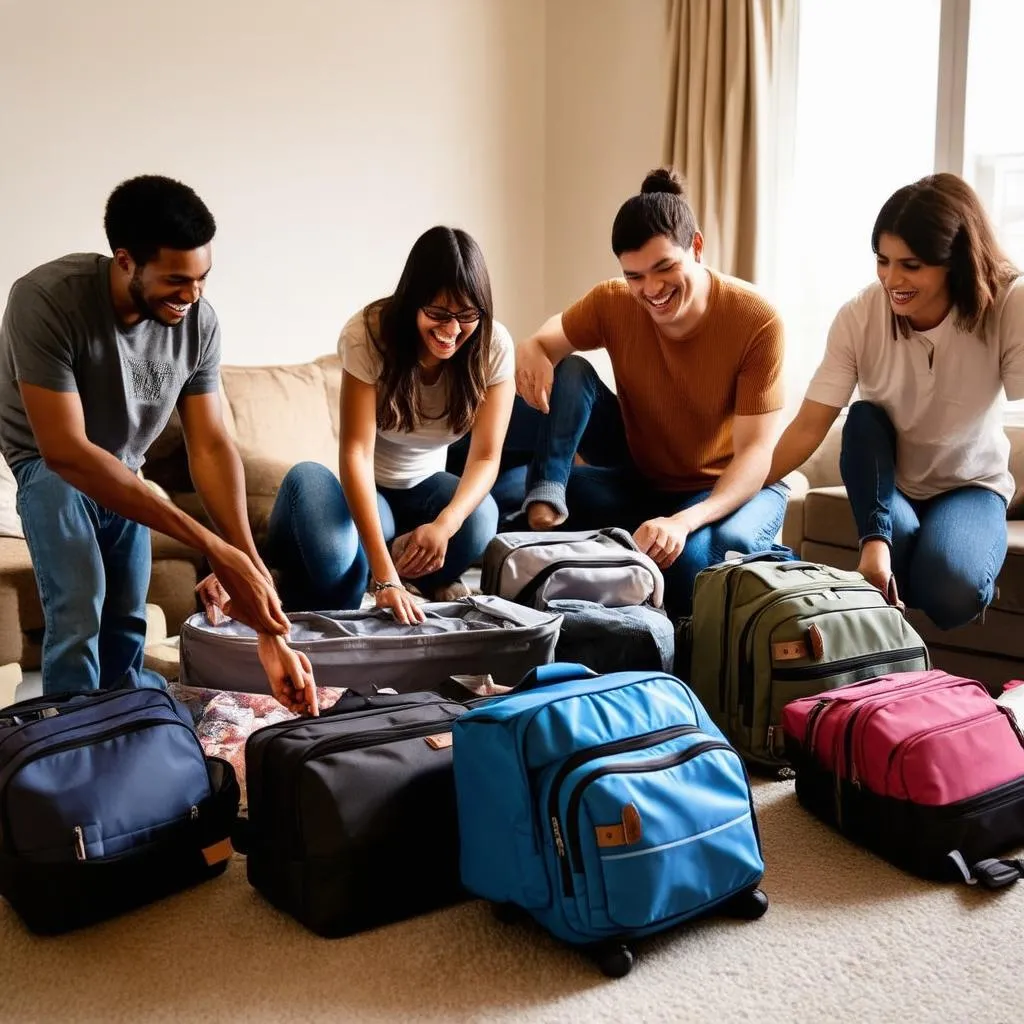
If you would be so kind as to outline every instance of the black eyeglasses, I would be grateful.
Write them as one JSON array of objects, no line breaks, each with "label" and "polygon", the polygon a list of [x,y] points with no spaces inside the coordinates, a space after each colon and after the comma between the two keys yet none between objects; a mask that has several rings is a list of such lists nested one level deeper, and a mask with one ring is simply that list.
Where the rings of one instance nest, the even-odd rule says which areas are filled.
[{"label": "black eyeglasses", "polygon": [[422,311],[427,318],[436,323],[443,324],[454,318],[460,324],[467,324],[475,322],[481,319],[481,311],[474,309],[462,310],[458,312],[453,312],[443,307],[433,306],[423,306]]}]

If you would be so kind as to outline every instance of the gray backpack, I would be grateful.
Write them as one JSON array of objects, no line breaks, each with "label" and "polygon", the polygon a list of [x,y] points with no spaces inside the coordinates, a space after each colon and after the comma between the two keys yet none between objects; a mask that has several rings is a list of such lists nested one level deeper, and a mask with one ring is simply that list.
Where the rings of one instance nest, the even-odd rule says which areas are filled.
[{"label": "gray backpack", "polygon": [[630,534],[620,527],[580,532],[526,532],[498,534],[488,545],[483,558],[481,585],[483,591],[535,608],[545,608],[550,601],[560,599],[589,601],[610,608],[648,604],[660,608],[663,602],[663,578],[660,570],[651,558],[640,552]]},{"label": "gray backpack", "polygon": [[[451,675],[491,675],[496,684],[513,686],[531,669],[553,660],[562,616],[519,606],[498,598],[485,596],[425,605],[425,623],[401,625],[388,610],[374,610],[291,613],[290,645],[309,656],[318,686],[347,688],[366,695],[387,687],[400,692],[435,690],[448,685]],[[214,628],[202,613],[191,616],[181,627],[181,682],[194,687],[268,693],[268,685],[257,655],[256,635],[250,628],[232,620]]]}]

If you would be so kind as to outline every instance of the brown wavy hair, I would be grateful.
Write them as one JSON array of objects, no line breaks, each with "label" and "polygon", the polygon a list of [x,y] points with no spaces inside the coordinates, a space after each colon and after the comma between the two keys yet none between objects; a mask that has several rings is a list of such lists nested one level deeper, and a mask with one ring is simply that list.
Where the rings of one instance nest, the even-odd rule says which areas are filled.
[{"label": "brown wavy hair", "polygon": [[420,236],[412,247],[394,294],[364,308],[364,323],[369,337],[382,357],[383,369],[378,386],[377,424],[380,430],[411,432],[424,417],[417,401],[417,380],[420,343],[417,315],[422,306],[431,304],[443,293],[451,300],[463,300],[480,312],[480,320],[472,334],[443,366],[447,384],[447,404],[441,418],[446,418],[453,433],[464,433],[471,428],[486,392],[492,340],[493,312],[491,285],[481,249],[469,234],[461,230],[437,225]]},{"label": "brown wavy hair", "polygon": [[[956,311],[955,324],[960,331],[971,333],[983,326],[1000,292],[1021,273],[999,246],[992,226],[977,193],[961,177],[944,172],[927,176],[898,190],[885,203],[878,214],[871,235],[872,249],[877,256],[880,236],[884,233],[899,237],[923,264],[946,268],[948,293]],[[893,336],[909,337],[912,328],[907,318],[892,313]]]}]

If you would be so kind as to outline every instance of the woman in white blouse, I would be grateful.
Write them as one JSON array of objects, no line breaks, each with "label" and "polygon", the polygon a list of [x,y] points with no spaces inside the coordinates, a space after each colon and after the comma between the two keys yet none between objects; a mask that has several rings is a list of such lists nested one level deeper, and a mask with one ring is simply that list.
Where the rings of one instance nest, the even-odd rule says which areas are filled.
[{"label": "woman in white blouse", "polygon": [[[432,600],[451,600],[469,593],[459,577],[482,553],[498,527],[498,507],[489,493],[496,479],[515,392],[513,342],[507,330],[494,320],[489,275],[478,244],[462,230],[435,226],[415,242],[394,293],[365,307],[348,321],[341,332],[338,349],[344,365],[341,404],[340,481],[320,463],[303,462],[289,470],[276,499],[268,528],[267,560],[280,573],[282,598],[286,608],[337,609],[358,607],[369,582],[378,608],[390,608],[401,622],[423,621],[423,614],[403,584],[407,579]],[[445,471],[447,446],[471,432],[468,456],[460,477]]]},{"label": "woman in white blouse", "polygon": [[999,246],[977,194],[958,176],[941,172],[900,189],[882,206],[871,235],[879,279],[841,308],[829,332],[826,351],[798,413],[778,441],[769,480],[779,479],[803,463],[820,446],[835,418],[858,390],[843,428],[840,466],[860,538],[859,570],[896,604],[922,609],[939,628],[953,628],[976,619],[990,602],[1007,547],[1006,512],[1015,487],[1008,469],[1009,443],[1002,426],[1003,393],[1011,400],[1024,399],[1024,281]]}]

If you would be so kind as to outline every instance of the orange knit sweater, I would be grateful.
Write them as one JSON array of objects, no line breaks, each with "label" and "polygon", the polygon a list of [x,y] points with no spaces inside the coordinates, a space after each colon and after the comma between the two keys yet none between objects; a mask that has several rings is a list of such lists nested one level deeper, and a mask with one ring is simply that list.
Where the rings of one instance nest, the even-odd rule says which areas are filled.
[{"label": "orange knit sweater", "polygon": [[562,314],[563,330],[573,347],[580,350],[606,349],[610,356],[628,444],[638,470],[656,486],[666,491],[691,492],[711,488],[733,457],[732,430],[734,416],[762,414],[782,409],[783,330],[780,318],[772,305],[742,281],[712,272],[708,310],[695,331],[683,340],[667,340],[621,278],[599,284]]}]

